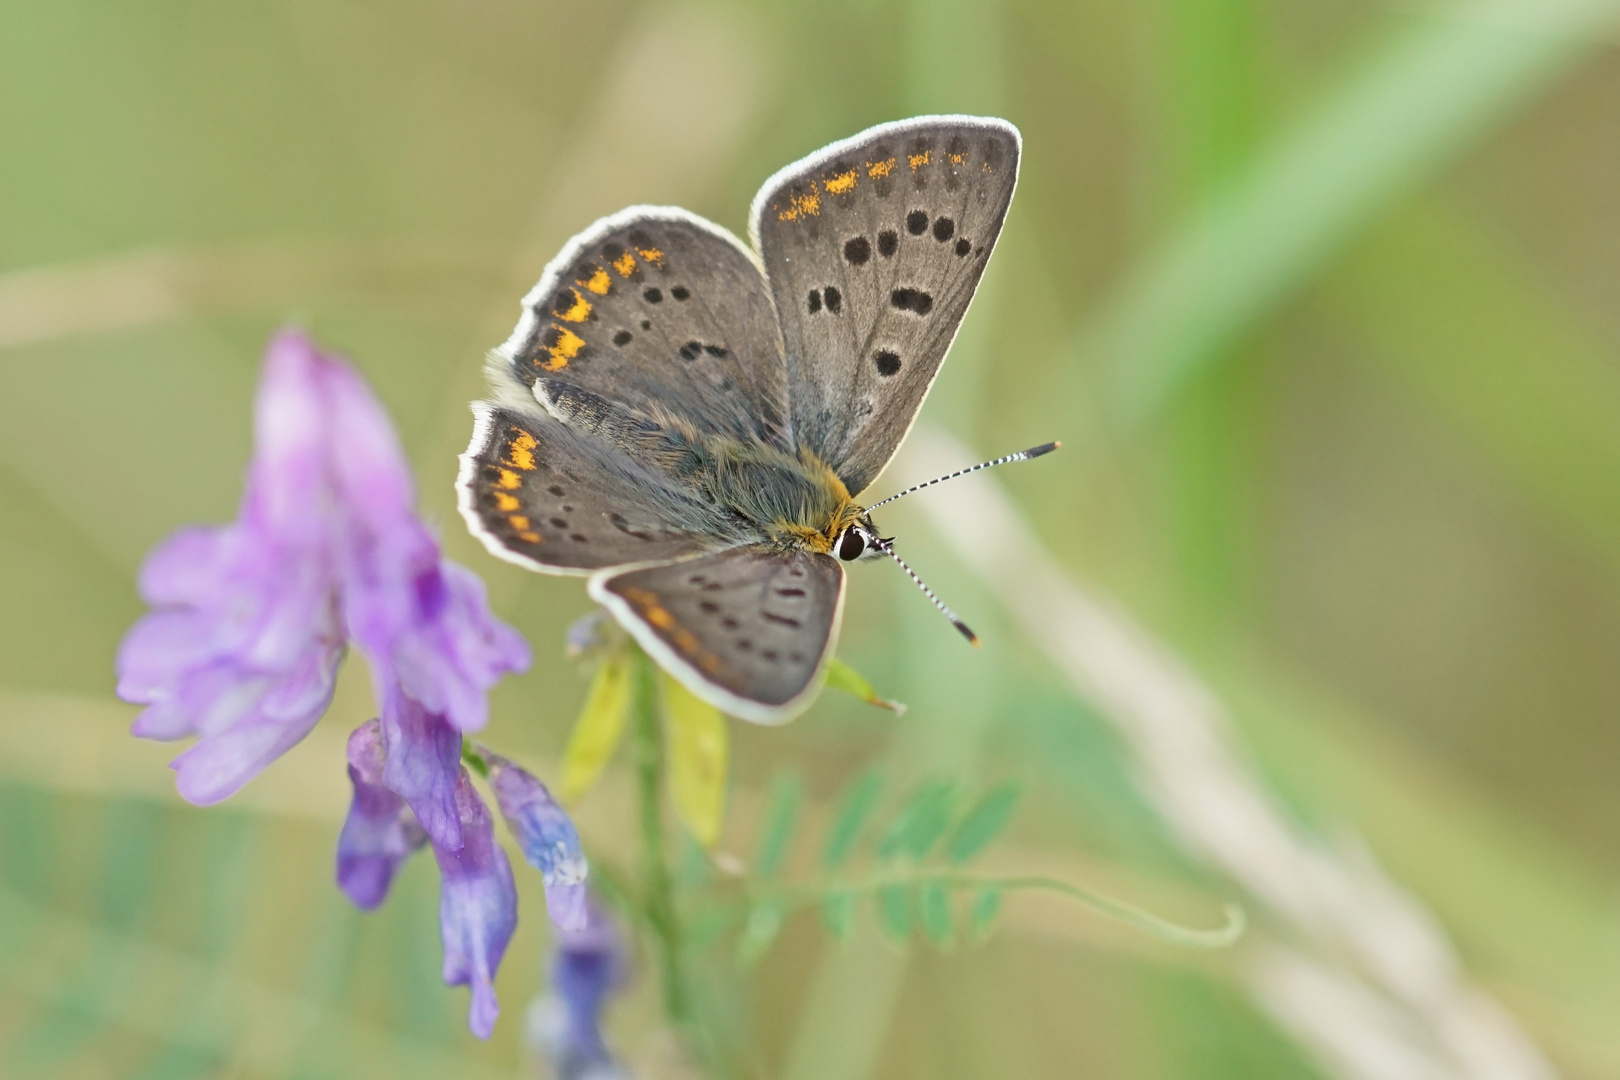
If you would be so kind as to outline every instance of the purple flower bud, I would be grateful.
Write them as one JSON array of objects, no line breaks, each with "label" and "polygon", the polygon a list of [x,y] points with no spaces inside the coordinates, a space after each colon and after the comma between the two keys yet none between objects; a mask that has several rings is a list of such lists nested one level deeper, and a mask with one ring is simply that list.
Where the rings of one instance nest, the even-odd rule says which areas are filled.
[{"label": "purple flower bud", "polygon": [[549,972],[551,991],[530,1013],[529,1028],[532,1041],[549,1060],[558,1080],[607,1080],[624,1076],[607,1049],[600,1028],[601,1014],[609,996],[623,984],[628,967],[622,938],[612,918],[594,901],[587,906],[587,918],[579,930],[557,932]]},{"label": "purple flower bud", "polygon": [[584,884],[588,870],[578,834],[570,817],[535,776],[508,760],[486,750],[482,753],[490,768],[490,781],[502,815],[518,840],[527,861],[542,873],[549,915],[554,923],[564,930],[578,930],[586,926],[586,889]]},{"label": "purple flower bud", "polygon": [[455,796],[464,843],[456,852],[433,845],[441,873],[441,929],[445,954],[443,976],[447,985],[467,985],[471,992],[469,1027],[479,1038],[489,1038],[499,1011],[492,980],[517,924],[516,893],[509,861],[494,839],[492,821],[464,768],[457,773]]},{"label": "purple flower bud", "polygon": [[336,873],[338,886],[359,907],[369,911],[381,904],[400,865],[425,844],[428,838],[401,797],[382,785],[384,754],[380,721],[372,719],[355,730],[348,739],[348,773],[354,790],[351,806],[338,841]]},{"label": "purple flower bud", "polygon": [[[135,735],[158,739],[199,738],[175,763],[179,793],[197,804],[225,799],[309,732],[330,701],[346,640],[352,637],[370,659],[388,752],[386,784],[410,803],[424,827],[448,848],[460,844],[453,794],[456,755],[443,752],[459,731],[479,729],[487,720],[486,690],[504,673],[525,669],[529,655],[521,638],[490,615],[481,583],[471,572],[443,560],[433,536],[415,515],[410,473],[387,416],[358,373],[293,331],[271,341],[255,405],[255,447],[237,520],[226,527],[182,529],[151,554],[141,574],[141,594],[155,609],[133,627],[120,648],[118,693],[146,707],[134,724]],[[415,712],[397,702],[419,702]]]}]

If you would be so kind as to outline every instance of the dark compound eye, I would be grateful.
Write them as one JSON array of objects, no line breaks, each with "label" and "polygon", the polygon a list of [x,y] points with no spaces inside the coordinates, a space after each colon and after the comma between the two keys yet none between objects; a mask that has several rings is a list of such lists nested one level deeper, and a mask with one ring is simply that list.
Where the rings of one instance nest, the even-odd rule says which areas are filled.
[{"label": "dark compound eye", "polygon": [[858,529],[852,527],[846,529],[840,539],[837,552],[839,559],[843,561],[853,561],[859,558],[865,550],[866,544],[865,538]]}]

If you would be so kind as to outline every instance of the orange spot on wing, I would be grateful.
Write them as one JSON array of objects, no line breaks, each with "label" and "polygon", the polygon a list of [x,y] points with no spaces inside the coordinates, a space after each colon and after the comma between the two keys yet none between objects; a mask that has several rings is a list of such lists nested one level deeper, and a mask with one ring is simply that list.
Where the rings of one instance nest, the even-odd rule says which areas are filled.
[{"label": "orange spot on wing", "polygon": [[499,487],[509,490],[517,490],[521,485],[521,478],[518,473],[507,469],[501,469],[498,477],[497,484]]},{"label": "orange spot on wing", "polygon": [[801,195],[791,195],[788,208],[784,210],[779,210],[779,220],[793,221],[805,216],[819,215],[821,200],[817,184],[812,181],[806,193]]},{"label": "orange spot on wing", "polygon": [[963,153],[948,153],[947,156],[952,165],[960,166],[965,163],[967,154]]},{"label": "orange spot on wing", "polygon": [[981,164],[981,171],[986,174],[995,172],[992,165],[987,161]]},{"label": "orange spot on wing", "polygon": [[614,269],[622,276],[628,278],[636,270],[635,254],[627,251],[612,263]]},{"label": "orange spot on wing", "polygon": [[530,543],[542,543],[543,539],[538,533],[531,530],[518,533],[519,538]]},{"label": "orange spot on wing", "polygon": [[584,340],[567,328],[554,323],[551,328],[558,332],[556,342],[547,349],[551,358],[550,362],[540,365],[547,370],[553,371],[560,370],[582,350],[585,344]]},{"label": "orange spot on wing", "polygon": [[924,151],[924,153],[908,155],[907,159],[910,169],[914,172],[923,165],[929,164],[931,160],[931,151]]},{"label": "orange spot on wing", "polygon": [[531,523],[529,517],[522,515],[514,514],[509,517],[509,522],[514,529],[521,531],[525,531],[530,529]]},{"label": "orange spot on wing", "polygon": [[852,169],[825,180],[824,185],[827,192],[834,195],[841,195],[853,190],[857,183],[856,171]]},{"label": "orange spot on wing", "polygon": [[536,438],[529,432],[513,428],[514,434],[508,448],[507,464],[524,471],[532,471],[537,467],[533,451],[538,445]]},{"label": "orange spot on wing", "polygon": [[651,263],[656,266],[661,266],[663,258],[663,254],[660,249],[653,247],[636,249],[643,259]]},{"label": "orange spot on wing", "polygon": [[892,157],[884,161],[873,163],[869,162],[866,166],[869,177],[874,179],[888,177],[896,165],[896,159]]},{"label": "orange spot on wing", "polygon": [[520,505],[519,500],[512,496],[502,493],[495,493],[495,502],[497,507],[500,511],[508,513],[517,509]]},{"label": "orange spot on wing", "polygon": [[592,309],[590,302],[583,297],[577,289],[569,289],[575,301],[566,311],[553,311],[554,315],[561,320],[572,323],[579,323],[584,321],[590,316]]},{"label": "orange spot on wing", "polygon": [[611,287],[611,279],[604,269],[596,267],[589,278],[576,282],[592,293],[600,296],[608,293]]}]

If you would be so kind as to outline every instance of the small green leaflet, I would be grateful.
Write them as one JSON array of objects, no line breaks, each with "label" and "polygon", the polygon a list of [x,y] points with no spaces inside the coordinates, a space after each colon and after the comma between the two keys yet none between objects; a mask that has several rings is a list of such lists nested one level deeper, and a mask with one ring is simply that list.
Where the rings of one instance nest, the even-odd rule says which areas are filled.
[{"label": "small green leaflet", "polygon": [[620,741],[624,731],[631,701],[631,659],[622,651],[604,659],[597,667],[583,708],[570,735],[563,757],[558,797],[565,803],[574,803],[593,785]]},{"label": "small green leaflet", "polygon": [[968,933],[975,941],[982,941],[988,937],[992,931],[1000,909],[1002,893],[1001,887],[992,885],[982,888],[975,900],[970,911]]},{"label": "small green leaflet", "polygon": [[893,944],[903,947],[909,940],[911,933],[911,917],[909,889],[903,885],[887,885],[880,888],[877,898],[879,925],[884,934]]},{"label": "small green leaflet", "polygon": [[891,711],[898,715],[903,715],[907,708],[904,704],[880,697],[866,679],[848,665],[836,657],[832,657],[828,666],[825,681],[826,686],[846,692],[869,704]]},{"label": "small green leaflet", "polygon": [[778,905],[767,903],[753,908],[737,943],[737,957],[739,962],[745,966],[754,964],[767,953],[779,934],[783,924],[783,911]]},{"label": "small green leaflet", "polygon": [[955,785],[949,781],[930,781],[921,785],[903,808],[879,845],[878,854],[884,858],[905,857],[922,859],[941,837],[950,824],[956,791]]},{"label": "small green leaflet", "polygon": [[882,788],[882,775],[874,770],[869,770],[850,786],[843,798],[828,831],[822,865],[832,871],[842,865],[853,851],[861,832]]},{"label": "small green leaflet", "polygon": [[765,825],[760,837],[754,872],[757,877],[767,879],[775,877],[783,864],[796,826],[802,788],[798,775],[786,771],[776,778]]},{"label": "small green leaflet", "polygon": [[943,883],[929,880],[921,885],[918,895],[919,920],[923,934],[934,946],[942,950],[947,949],[952,943],[952,918],[950,894]]},{"label": "small green leaflet", "polygon": [[1002,784],[985,794],[955,829],[947,848],[949,861],[956,864],[962,864],[970,860],[985,848],[1001,831],[1010,819],[1019,797],[1019,790],[1013,784]]},{"label": "small green leaflet", "polygon": [[852,932],[856,907],[854,893],[846,889],[831,892],[822,900],[821,912],[824,923],[829,931],[840,941],[847,941]]}]

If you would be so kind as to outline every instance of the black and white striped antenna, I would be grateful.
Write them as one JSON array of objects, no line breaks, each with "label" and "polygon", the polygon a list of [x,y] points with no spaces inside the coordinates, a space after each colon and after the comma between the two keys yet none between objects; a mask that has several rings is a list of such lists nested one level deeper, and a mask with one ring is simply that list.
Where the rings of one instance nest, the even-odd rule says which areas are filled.
[{"label": "black and white striped antenna", "polygon": [[[897,500],[922,489],[984,469],[1012,462],[1030,460],[1044,455],[1058,448],[1062,443],[1055,441],[965,468],[906,489],[866,508],[867,512]],[[896,562],[940,611],[973,646],[980,647],[980,639],[920,578],[894,550],[888,541],[876,536],[870,536],[871,544]]]},{"label": "black and white striped antenna", "polygon": [[865,508],[868,512],[928,487],[984,469],[1014,462],[1029,460],[1042,456],[1060,447],[1062,443],[1055,441],[988,461],[915,485]]},{"label": "black and white striped antenna", "polygon": [[961,634],[976,648],[980,646],[980,639],[920,578],[898,554],[893,550],[888,541],[874,536],[871,540],[872,545],[895,561],[934,604],[952,623]]}]

